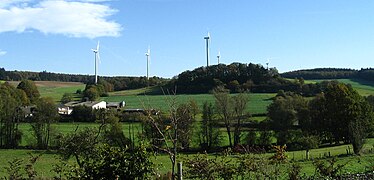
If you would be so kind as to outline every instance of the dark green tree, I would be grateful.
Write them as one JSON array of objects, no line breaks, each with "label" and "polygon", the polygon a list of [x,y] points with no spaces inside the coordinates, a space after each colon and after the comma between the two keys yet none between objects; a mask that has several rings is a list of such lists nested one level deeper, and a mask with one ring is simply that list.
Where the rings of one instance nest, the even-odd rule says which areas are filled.
[{"label": "dark green tree", "polygon": [[38,149],[47,149],[50,144],[50,140],[53,132],[52,123],[56,122],[58,116],[55,104],[52,98],[40,98],[36,103],[36,113],[32,116],[31,121],[32,119],[31,126],[32,130],[36,139]]},{"label": "dark green tree", "polygon": [[299,95],[294,94],[284,93],[283,95],[277,96],[274,100],[268,107],[268,116],[272,129],[276,130],[277,134],[277,143],[281,145],[290,143],[295,142],[293,138],[293,131],[291,131],[294,127],[299,125],[303,120],[299,118],[304,116],[300,115],[302,111],[308,107],[308,102],[304,98]]},{"label": "dark green tree", "polygon": [[72,121],[77,122],[95,122],[95,118],[93,114],[92,108],[91,107],[83,106],[75,106],[72,112],[71,117]]},{"label": "dark green tree", "polygon": [[3,83],[5,84],[0,84],[0,147],[5,148],[16,148],[21,140],[22,134],[18,127],[19,123],[23,121],[25,117],[21,107],[28,104],[28,100],[25,94],[22,90],[17,89],[8,83]]},{"label": "dark green tree", "polygon": [[69,102],[73,101],[74,98],[73,98],[72,94],[68,93],[64,93],[60,101],[60,102],[64,104]]},{"label": "dark green tree", "polygon": [[340,141],[351,142],[354,147],[355,154],[359,153],[365,139],[370,131],[373,130],[373,115],[372,108],[367,101],[354,90],[351,86],[340,83],[328,84],[327,91],[314,100],[314,104],[311,108],[312,113],[317,112],[312,117],[313,123],[317,124],[320,123],[320,125],[316,126],[317,130],[323,125],[322,130],[330,134],[333,141],[337,143]]},{"label": "dark green tree", "polygon": [[199,134],[200,147],[205,150],[209,150],[214,147],[219,145],[220,141],[220,132],[218,128],[217,129],[218,124],[217,120],[214,114],[214,108],[212,104],[205,101],[203,105],[202,115],[202,119]]},{"label": "dark green tree", "polygon": [[23,80],[18,84],[17,88],[23,90],[25,92],[31,103],[35,103],[38,99],[40,96],[39,92],[37,88],[37,87],[33,81],[29,80]]},{"label": "dark green tree", "polygon": [[89,99],[87,100],[94,101],[100,97],[100,93],[98,89],[95,87],[91,87],[89,88],[85,90],[84,89],[83,95],[84,93],[84,98],[88,98]]}]

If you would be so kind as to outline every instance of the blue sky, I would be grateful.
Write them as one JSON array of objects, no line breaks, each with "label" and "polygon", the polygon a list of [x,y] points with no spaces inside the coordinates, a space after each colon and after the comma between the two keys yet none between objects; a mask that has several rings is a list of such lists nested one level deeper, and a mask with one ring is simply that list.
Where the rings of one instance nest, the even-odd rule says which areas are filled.
[{"label": "blue sky", "polygon": [[221,51],[221,62],[227,64],[234,62],[264,64],[269,61],[269,67],[275,67],[281,72],[300,69],[323,67],[358,68],[374,67],[374,1],[370,0],[351,1],[339,0],[192,0],[0,0],[0,67],[10,70],[42,71],[78,74],[94,74],[94,55],[91,49],[96,47],[96,42],[101,41],[99,74],[113,76],[146,76],[146,59],[145,52],[151,47],[150,76],[172,77],[186,70],[206,65],[205,44],[204,38],[209,30],[211,35],[210,64],[217,64],[217,52]]}]

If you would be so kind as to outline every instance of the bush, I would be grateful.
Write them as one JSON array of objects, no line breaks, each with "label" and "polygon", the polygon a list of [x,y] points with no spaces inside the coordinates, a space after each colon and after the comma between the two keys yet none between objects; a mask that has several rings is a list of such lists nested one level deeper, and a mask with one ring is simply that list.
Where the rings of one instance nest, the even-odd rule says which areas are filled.
[{"label": "bush", "polygon": [[324,177],[329,177],[334,178],[338,176],[338,172],[339,174],[343,168],[345,165],[346,164],[342,164],[336,165],[335,163],[337,162],[336,158],[331,158],[333,159],[327,160],[328,164],[325,163],[325,162],[318,160],[314,161],[313,164],[315,167],[317,174]]}]

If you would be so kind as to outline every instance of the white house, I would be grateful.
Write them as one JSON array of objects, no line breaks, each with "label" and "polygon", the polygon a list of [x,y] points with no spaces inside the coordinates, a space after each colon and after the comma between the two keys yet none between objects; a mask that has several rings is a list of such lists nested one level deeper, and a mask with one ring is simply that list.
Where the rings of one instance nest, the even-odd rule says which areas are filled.
[{"label": "white house", "polygon": [[91,107],[93,109],[103,109],[107,108],[107,103],[104,101],[96,102],[98,101],[89,101],[83,102],[73,101],[59,106],[58,109],[58,113],[61,114],[66,115],[70,115],[72,112],[74,108],[74,107],[78,106],[82,106]]},{"label": "white house", "polygon": [[58,108],[58,113],[62,115],[69,115],[72,113],[73,109],[70,107],[64,105],[60,105]]},{"label": "white house", "polygon": [[104,101],[100,101],[102,102],[95,102],[89,103],[85,106],[92,107],[92,109],[105,109],[107,107],[107,103]]}]

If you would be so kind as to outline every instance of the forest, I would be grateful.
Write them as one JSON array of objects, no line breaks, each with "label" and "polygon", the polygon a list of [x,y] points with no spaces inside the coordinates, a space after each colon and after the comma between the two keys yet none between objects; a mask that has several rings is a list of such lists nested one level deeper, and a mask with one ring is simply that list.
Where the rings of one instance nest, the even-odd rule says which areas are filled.
[{"label": "forest", "polygon": [[[34,81],[51,81],[74,82],[81,82],[87,84],[93,84],[95,76],[89,75],[68,74],[54,73],[45,71],[39,72],[17,71],[7,71],[3,68],[0,68],[0,80],[11,81],[31,80]],[[106,81],[112,84],[113,90],[120,91],[118,90],[135,89],[150,86],[161,85],[165,83],[168,79],[158,77],[154,76],[155,77],[150,77],[148,82],[146,77],[126,77],[122,76],[108,77],[104,76],[104,77],[99,78]]]}]

